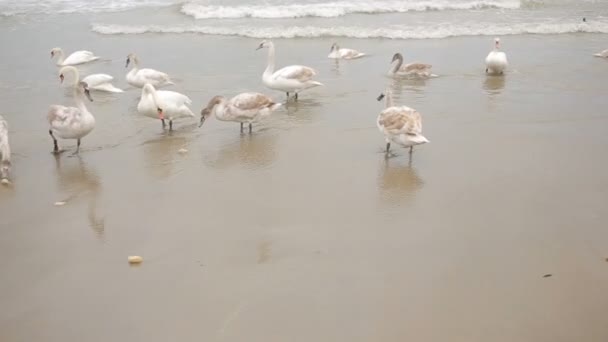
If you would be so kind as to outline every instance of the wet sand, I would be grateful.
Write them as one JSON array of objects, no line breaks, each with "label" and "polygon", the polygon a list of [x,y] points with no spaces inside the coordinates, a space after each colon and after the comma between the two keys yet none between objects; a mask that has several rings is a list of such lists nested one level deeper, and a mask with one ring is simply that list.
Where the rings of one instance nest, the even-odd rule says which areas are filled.
[{"label": "wet sand", "polygon": [[[263,89],[260,78],[266,62],[266,51],[254,52],[258,39],[188,35],[103,36],[89,32],[88,18],[74,15],[68,19],[73,31],[63,29],[67,16],[52,17],[40,22],[11,18],[0,21],[3,51],[0,73],[2,113],[9,122],[13,155],[13,187],[0,187],[0,341],[463,341],[608,341],[608,229],[606,153],[608,146],[605,81],[608,77],[608,62],[590,56],[605,47],[605,36],[585,34],[550,36],[510,36],[502,40],[512,66],[505,78],[486,78],[482,62],[492,44],[489,36],[433,40],[340,40],[341,45],[372,53],[370,57],[337,65],[326,58],[332,39],[277,40],[277,66],[300,63],[316,67],[325,86],[303,93],[298,103],[289,103],[268,121],[254,127],[253,135],[239,134],[238,125],[209,120],[198,130],[195,120],[178,122],[172,135],[162,131],[159,122],[136,114],[137,88],[118,95],[92,94],[96,101],[88,106],[98,121],[95,130],[83,140],[80,156],[69,156],[76,143],[59,141],[68,151],[55,159],[44,116],[50,104],[71,104],[70,91],[59,87],[55,66],[48,60],[51,47],[89,49],[111,60],[83,66],[82,71],[111,73],[124,88],[124,59],[129,52],[138,52],[143,65],[167,72],[179,81],[172,89],[191,96],[195,113],[215,94],[231,95],[246,90],[261,91],[283,101],[285,95]],[[384,139],[375,127],[375,118],[384,105],[374,100],[389,83],[397,94],[396,102],[416,108],[423,114],[424,132],[431,143],[415,149],[412,159],[399,147],[388,161],[383,156]],[[394,51],[434,65],[441,77],[424,82],[394,82],[383,76]],[[127,255],[143,255],[141,266],[128,266]]]}]

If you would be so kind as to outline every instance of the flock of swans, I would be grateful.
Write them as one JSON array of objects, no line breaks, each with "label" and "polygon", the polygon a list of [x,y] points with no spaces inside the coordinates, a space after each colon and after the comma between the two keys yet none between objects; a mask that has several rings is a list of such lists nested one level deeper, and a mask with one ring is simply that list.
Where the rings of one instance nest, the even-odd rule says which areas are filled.
[{"label": "flock of swans", "polygon": [[[59,77],[62,84],[67,75],[71,76],[75,107],[52,105],[47,116],[49,127],[49,133],[53,141],[53,150],[56,154],[59,150],[57,138],[76,140],[78,154],[82,138],[89,134],[95,127],[95,118],[85,105],[86,101],[92,101],[90,90],[117,93],[124,91],[112,85],[113,77],[106,74],[92,74],[81,79],[76,65],[92,62],[100,59],[90,51],[76,51],[66,58],[62,48],[52,48],[50,57],[56,59],[56,64],[61,67]],[[140,59],[132,53],[127,56],[126,67],[133,66],[126,75],[126,80],[132,87],[141,88],[141,97],[137,106],[137,111],[144,116],[160,120],[164,130],[169,121],[169,130],[173,130],[173,120],[184,118],[192,118],[196,116],[190,108],[192,101],[186,95],[172,91],[155,89],[174,84],[168,74],[149,68],[140,68]],[[268,96],[259,93],[245,92],[228,99],[220,96],[213,97],[201,111],[199,127],[203,125],[206,119],[213,115],[219,120],[240,123],[241,133],[246,123],[251,134],[253,124],[268,116],[282,105]],[[422,115],[411,107],[394,105],[391,92],[388,88],[377,100],[385,99],[385,109],[378,114],[376,122],[378,128],[385,138],[387,155],[392,142],[408,149],[411,155],[414,146],[430,142],[422,133]],[[323,84],[313,79],[317,74],[313,68],[300,65],[290,65],[275,71],[275,47],[272,41],[263,40],[256,49],[268,49],[267,66],[262,75],[262,82],[267,88],[284,92],[289,102],[290,97],[297,101],[300,92]],[[432,65],[423,63],[414,63],[404,64],[404,56],[400,53],[394,53],[388,75],[392,77],[404,77],[429,78],[438,76],[431,72]],[[0,177],[3,183],[7,183],[11,164],[8,136],[8,124],[0,115]],[[500,39],[496,38],[492,49],[485,60],[487,74],[496,75],[503,75],[508,65],[507,57],[500,47]],[[337,44],[333,44],[327,58],[349,60],[363,57],[367,54],[351,49],[340,48]],[[608,49],[593,56],[608,58]]]}]

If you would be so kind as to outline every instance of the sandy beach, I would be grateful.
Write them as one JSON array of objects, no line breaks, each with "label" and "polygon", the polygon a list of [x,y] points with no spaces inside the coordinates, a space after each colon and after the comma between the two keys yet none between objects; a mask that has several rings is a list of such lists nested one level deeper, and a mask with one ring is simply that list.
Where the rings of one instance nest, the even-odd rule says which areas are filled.
[{"label": "sandy beach", "polygon": [[[174,8],[165,12],[145,8],[124,12],[2,16],[0,22],[3,51],[0,61],[0,112],[9,123],[13,155],[12,186],[0,186],[0,340],[8,342],[45,341],[296,341],[604,342],[608,340],[608,248],[607,97],[608,61],[591,55],[608,47],[605,33],[521,34],[501,36],[511,64],[505,77],[486,77],[483,62],[494,36],[476,35],[429,39],[399,39],[343,37],[275,38],[278,66],[301,63],[316,68],[323,86],[302,93],[298,102],[285,102],[285,94],[264,88],[260,77],[266,65],[266,51],[255,51],[262,38],[192,33],[107,34],[94,31],[94,25],[123,25],[130,16],[142,22],[149,14],[159,26],[182,14]],[[136,113],[140,90],[126,84],[124,61],[129,52],[137,52],[145,66],[169,72],[177,83],[169,89],[191,96],[195,114],[215,95],[231,96],[244,91],[260,91],[285,104],[250,134],[239,134],[239,125],[210,119],[199,129],[198,119],[177,121],[173,132],[162,131],[160,123]],[[75,141],[58,142],[67,152],[54,157],[45,117],[50,104],[72,105],[71,89],[61,84],[48,52],[53,47],[92,50],[103,59],[80,67],[82,73],[101,72],[113,75],[123,94],[92,93],[94,100],[88,107],[98,121],[95,130],[83,139],[80,154],[72,157]],[[387,86],[394,90],[396,103],[416,108],[422,115],[428,144],[415,148],[411,160],[406,150],[395,146],[392,158],[384,158],[384,139],[374,124],[384,105],[375,99]],[[394,52],[404,52],[408,59],[429,62],[439,77],[428,80],[392,80],[385,75]],[[336,63],[326,57],[333,42],[370,53],[366,58]],[[136,267],[127,264],[128,255],[141,255],[145,261]]]}]

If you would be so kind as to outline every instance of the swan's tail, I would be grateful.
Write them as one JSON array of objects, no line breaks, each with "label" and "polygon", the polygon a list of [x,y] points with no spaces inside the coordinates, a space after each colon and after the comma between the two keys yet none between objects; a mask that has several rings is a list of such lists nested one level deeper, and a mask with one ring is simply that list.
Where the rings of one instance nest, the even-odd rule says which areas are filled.
[{"label": "swan's tail", "polygon": [[410,138],[408,139],[416,144],[423,144],[431,142],[427,139],[427,138],[420,134],[417,134],[413,136],[408,137]]},{"label": "swan's tail", "polygon": [[272,111],[276,110],[277,109],[283,105],[280,103],[275,103],[273,104],[268,108]]},{"label": "swan's tail", "polygon": [[319,86],[323,86],[324,85],[320,82],[316,81],[309,81],[306,83],[308,83],[306,88],[310,88]]},{"label": "swan's tail", "polygon": [[600,53],[595,53],[597,54],[593,54],[593,56],[598,57],[603,57],[601,58],[605,57],[607,56],[605,56]]}]

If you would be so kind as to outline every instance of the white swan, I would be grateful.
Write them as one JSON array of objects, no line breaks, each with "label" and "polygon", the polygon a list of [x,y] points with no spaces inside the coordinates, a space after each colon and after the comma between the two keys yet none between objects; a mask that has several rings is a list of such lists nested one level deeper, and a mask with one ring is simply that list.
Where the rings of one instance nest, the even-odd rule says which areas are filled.
[{"label": "white swan", "polygon": [[60,66],[75,65],[91,62],[99,59],[101,57],[95,56],[92,52],[84,50],[78,51],[71,54],[66,58],[64,58],[64,53],[62,49],[58,47],[51,49],[51,58],[55,58],[56,55],[58,58],[56,65]]},{"label": "white swan", "polygon": [[410,147],[409,153],[412,154],[413,146],[427,143],[430,141],[422,135],[422,125],[420,113],[414,109],[406,106],[394,106],[390,89],[389,88],[376,99],[380,101],[386,96],[386,108],[377,116],[377,128],[384,134],[386,143],[386,153],[388,154],[390,147],[392,141],[404,147]]},{"label": "white swan", "polygon": [[95,118],[87,109],[83,100],[85,96],[88,100],[93,101],[90,95],[87,83],[76,80],[74,87],[74,98],[77,107],[67,107],[60,105],[51,105],[47,118],[50,125],[49,133],[53,140],[55,153],[59,152],[58,144],[55,135],[63,139],[77,139],[77,149],[75,153],[79,152],[80,143],[82,138],[91,132],[95,126]]},{"label": "white swan", "polygon": [[195,115],[188,106],[193,102],[185,95],[174,91],[156,90],[153,85],[148,83],[143,86],[140,100],[137,107],[139,113],[149,117],[161,120],[163,128],[165,127],[165,118],[169,119],[169,129],[172,130],[172,123],[174,119],[186,117],[195,117]]},{"label": "white swan", "polygon": [[134,67],[127,73],[126,78],[127,82],[131,85],[135,87],[142,88],[146,84],[150,84],[155,87],[174,84],[171,80],[168,74],[152,69],[147,68],[139,69],[139,58],[134,54],[132,53],[127,56],[126,65],[127,68],[132,61]]},{"label": "white swan", "polygon": [[402,53],[395,53],[391,61],[391,67],[388,72],[388,76],[412,76],[424,78],[432,77],[436,77],[437,75],[431,73],[432,65],[428,64],[420,63],[414,63],[404,64],[404,59]]},{"label": "white swan", "polygon": [[500,38],[495,38],[494,43],[495,41],[495,46],[493,50],[489,53],[485,60],[486,66],[486,73],[491,74],[503,74],[508,65],[507,57],[504,51],[500,51]]},{"label": "white swan", "polygon": [[201,112],[201,118],[199,127],[202,126],[207,117],[214,113],[218,120],[225,121],[239,122],[242,132],[244,123],[248,123],[250,134],[252,131],[252,123],[256,122],[268,116],[275,110],[281,106],[281,103],[276,103],[268,96],[258,93],[242,93],[230,99],[227,99],[221,96],[217,96],[213,97],[205,108]]},{"label": "white swan", "polygon": [[4,118],[0,114],[0,178],[4,183],[8,182],[11,164],[11,154],[8,135],[8,125]]},{"label": "white swan", "polygon": [[275,48],[273,42],[265,40],[261,42],[257,49],[268,48],[268,58],[267,67],[262,75],[263,84],[267,87],[274,90],[278,90],[286,92],[288,99],[290,92],[294,92],[296,101],[300,91],[310,88],[323,85],[322,83],[311,80],[316,74],[315,70],[306,66],[297,65],[287,66],[275,72]]},{"label": "white swan", "polygon": [[[124,90],[114,87],[111,83],[113,77],[109,75],[105,74],[92,74],[85,77],[82,81],[88,85],[88,90],[95,90],[109,92],[118,93],[122,93]],[[79,81],[80,77],[78,69],[72,66],[66,66],[60,69],[60,78],[63,83],[65,73],[69,72],[73,74],[75,79]]]},{"label": "white swan", "polygon": [[366,54],[358,51],[356,50],[345,48],[340,48],[338,44],[336,43],[335,43],[331,46],[330,53],[327,58],[336,59],[343,59],[347,60],[359,58],[365,56]]},{"label": "white swan", "polygon": [[595,57],[608,58],[608,49],[606,49],[598,53],[594,54]]}]

